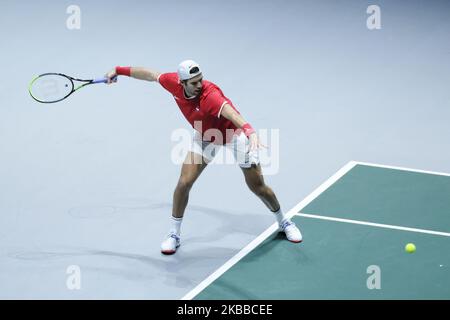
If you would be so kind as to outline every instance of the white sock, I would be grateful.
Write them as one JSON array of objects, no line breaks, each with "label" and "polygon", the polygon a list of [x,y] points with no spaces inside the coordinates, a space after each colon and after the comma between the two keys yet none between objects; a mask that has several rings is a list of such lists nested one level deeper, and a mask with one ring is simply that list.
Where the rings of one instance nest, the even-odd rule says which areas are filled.
[{"label": "white sock", "polygon": [[172,216],[171,219],[171,225],[170,232],[174,232],[175,234],[179,236],[180,235],[180,231],[182,220],[184,218],[176,218]]},{"label": "white sock", "polygon": [[286,219],[285,215],[282,211],[281,208],[277,211],[272,213],[276,214],[275,215],[277,221],[280,226],[285,219]]}]

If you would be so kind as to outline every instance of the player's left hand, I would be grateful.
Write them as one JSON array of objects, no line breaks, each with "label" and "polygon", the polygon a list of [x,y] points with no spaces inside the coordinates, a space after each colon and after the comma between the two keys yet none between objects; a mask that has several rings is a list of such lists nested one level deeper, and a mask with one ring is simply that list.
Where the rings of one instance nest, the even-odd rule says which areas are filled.
[{"label": "player's left hand", "polygon": [[261,147],[266,148],[268,147],[260,143],[260,141],[256,133],[252,133],[249,137],[249,151],[254,151],[261,148]]}]

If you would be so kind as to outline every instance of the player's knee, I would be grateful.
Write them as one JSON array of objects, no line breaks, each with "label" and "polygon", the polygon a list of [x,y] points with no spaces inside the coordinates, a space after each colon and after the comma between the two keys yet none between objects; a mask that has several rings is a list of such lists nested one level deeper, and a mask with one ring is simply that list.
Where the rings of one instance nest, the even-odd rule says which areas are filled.
[{"label": "player's knee", "polygon": [[194,183],[194,179],[192,179],[185,177],[181,177],[178,182],[177,187],[178,190],[182,192],[189,192],[192,187]]},{"label": "player's knee", "polygon": [[263,182],[260,182],[251,184],[248,185],[251,191],[255,194],[259,196],[264,195],[266,192],[266,186]]}]

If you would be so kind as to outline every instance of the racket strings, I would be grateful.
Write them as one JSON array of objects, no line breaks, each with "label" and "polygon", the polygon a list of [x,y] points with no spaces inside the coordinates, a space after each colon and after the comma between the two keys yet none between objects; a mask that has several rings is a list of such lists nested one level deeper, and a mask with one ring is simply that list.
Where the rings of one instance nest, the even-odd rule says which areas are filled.
[{"label": "racket strings", "polygon": [[62,75],[54,74],[45,74],[47,75],[42,75],[33,80],[30,86],[29,90],[32,97],[37,100],[41,102],[54,102],[59,101],[63,99],[69,95],[74,91],[74,85],[71,79]]}]

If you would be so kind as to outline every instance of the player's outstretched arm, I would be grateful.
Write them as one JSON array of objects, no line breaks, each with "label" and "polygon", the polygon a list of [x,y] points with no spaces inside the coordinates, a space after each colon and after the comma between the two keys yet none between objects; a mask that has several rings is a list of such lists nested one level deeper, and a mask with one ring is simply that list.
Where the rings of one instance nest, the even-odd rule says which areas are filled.
[{"label": "player's outstretched arm", "polygon": [[105,75],[108,80],[108,84],[115,82],[114,78],[119,75],[123,75],[127,76],[141,80],[152,81],[156,81],[160,73],[151,69],[142,67],[125,67],[117,66],[112,70]]}]

